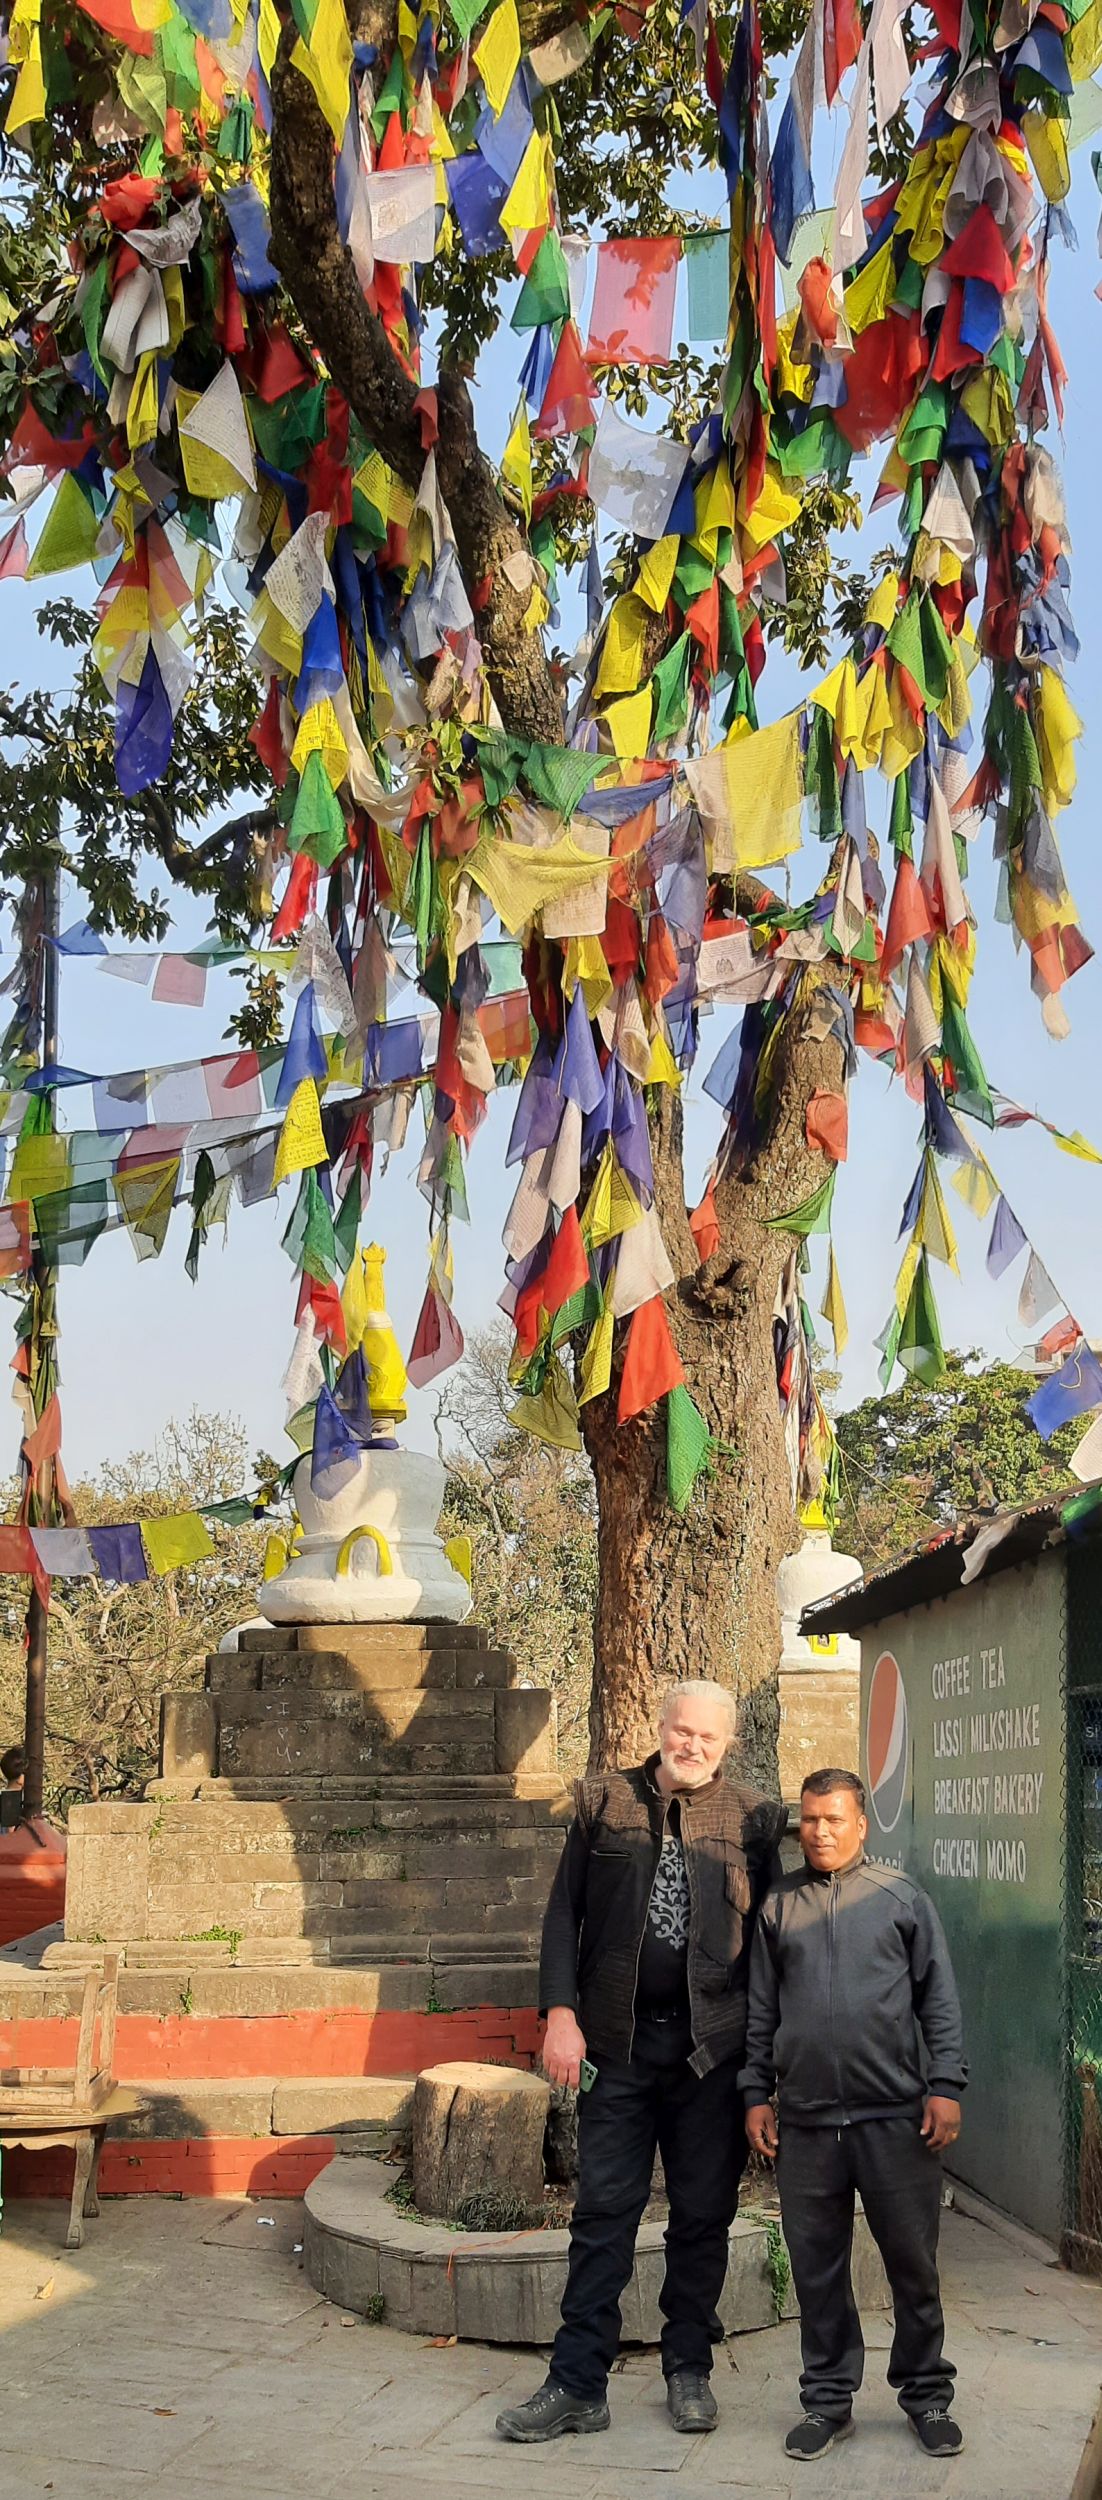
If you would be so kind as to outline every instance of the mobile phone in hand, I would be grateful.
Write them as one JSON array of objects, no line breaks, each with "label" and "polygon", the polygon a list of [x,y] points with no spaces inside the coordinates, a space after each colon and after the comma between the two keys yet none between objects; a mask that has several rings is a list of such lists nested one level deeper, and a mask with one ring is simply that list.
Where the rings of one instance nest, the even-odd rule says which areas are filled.
[{"label": "mobile phone in hand", "polygon": [[579,2091],[584,2094],[591,2090],[597,2078],[598,2069],[589,2059],[584,2058],[580,2061],[579,2072]]}]

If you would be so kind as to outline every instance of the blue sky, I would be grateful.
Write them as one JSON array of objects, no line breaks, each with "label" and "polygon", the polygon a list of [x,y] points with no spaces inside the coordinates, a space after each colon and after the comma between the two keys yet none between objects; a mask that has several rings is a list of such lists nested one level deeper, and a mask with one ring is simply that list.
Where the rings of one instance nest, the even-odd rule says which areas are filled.
[{"label": "blue sky", "polygon": [[[286,1187],[277,1202],[231,1211],[226,1247],[213,1235],[193,1287],[183,1271],[189,1218],[177,1209],[161,1259],[138,1265],[125,1234],[102,1238],[83,1269],[63,1271],[60,1297],[65,1455],[71,1478],[150,1443],[193,1406],[241,1418],[252,1445],[285,1451],[280,1380],[291,1346],[296,1279],[279,1246],[291,1199]],[[1072,203],[1081,249],[1055,252],[1049,307],[1069,370],[1064,443],[1047,438],[1065,471],[1073,546],[1073,606],[1083,650],[1069,687],[1084,724],[1078,792],[1058,831],[1086,934],[1102,946],[1102,856],[1095,825],[1102,796],[1097,688],[1102,650],[1102,306],[1095,298],[1097,200],[1085,147],[1076,155]],[[1102,992],[1098,964],[1091,963],[1064,992],[1073,1032],[1063,1045],[1048,1040],[1028,984],[1028,961],[992,917],[995,886],[987,831],[974,848],[969,884],[981,931],[970,1019],[993,1085],[1102,1148]],[[898,1258],[899,1212],[917,1160],[917,1109],[880,1066],[863,1061],[851,1102],[851,1151],[835,1196],[835,1244],[852,1330],[842,1374],[847,1403],[876,1388],[875,1337],[887,1315]],[[1102,1266],[1097,1255],[1102,1169],[1066,1158],[1040,1129],[979,1135],[1015,1211],[1065,1299],[1090,1335],[1102,1335]],[[203,1010],[173,1009],[79,961],[65,961],[62,979],[62,1059],[100,1073],[215,1053],[241,985],[212,973]],[[515,1096],[503,1094],[475,1142],[467,1172],[472,1225],[455,1225],[456,1312],[467,1334],[491,1319],[504,1272],[500,1233],[515,1177],[504,1172],[503,1153]],[[1011,1361],[1030,1335],[1016,1320],[1020,1266],[994,1285],[984,1271],[985,1229],[951,1195],[962,1277],[935,1271],[945,1341]],[[375,1184],[365,1232],[385,1245],[391,1317],[407,1350],[424,1288],[428,1212],[415,1187],[416,1141]],[[0,682],[62,682],[66,656],[33,635],[39,584],[0,584]],[[694,1198],[717,1137],[717,1116],[701,1086],[726,1028],[714,1017],[687,1088],[689,1198]],[[502,432],[514,402],[519,343],[507,331],[486,356],[481,389],[492,439]],[[795,670],[773,654],[758,694],[763,719],[774,719],[799,696]],[[431,1448],[434,1390],[412,1398],[409,1438]],[[180,901],[173,943],[194,946],[203,936],[203,907]],[[890,543],[892,512],[876,514],[861,544]],[[823,1291],[825,1243],[815,1243],[812,1305]],[[870,498],[876,468],[864,461],[853,481]],[[75,575],[47,583],[47,593],[84,587]],[[80,895],[67,893],[63,923],[80,916]],[[802,892],[808,865],[795,861],[794,891]],[[9,1458],[18,1446],[13,1412]]]}]

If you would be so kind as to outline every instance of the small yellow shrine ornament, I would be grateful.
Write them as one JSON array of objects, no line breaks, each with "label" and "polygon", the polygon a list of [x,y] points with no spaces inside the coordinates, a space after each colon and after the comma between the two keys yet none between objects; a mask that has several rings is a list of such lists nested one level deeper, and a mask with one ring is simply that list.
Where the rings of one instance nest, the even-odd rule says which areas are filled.
[{"label": "small yellow shrine ornament", "polygon": [[363,1253],[363,1281],[366,1312],[362,1341],[362,1350],[368,1377],[368,1400],[373,1417],[399,1423],[406,1419],[407,1373],[386,1307],[383,1273],[387,1255],[380,1245],[372,1244]]}]

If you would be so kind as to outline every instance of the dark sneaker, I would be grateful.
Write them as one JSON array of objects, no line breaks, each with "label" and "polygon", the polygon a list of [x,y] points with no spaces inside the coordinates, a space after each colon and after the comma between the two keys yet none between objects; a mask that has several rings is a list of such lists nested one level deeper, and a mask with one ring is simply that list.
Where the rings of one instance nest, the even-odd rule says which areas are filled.
[{"label": "dark sneaker", "polygon": [[854,2425],[851,2415],[839,2420],[809,2412],[788,2434],[785,2441],[785,2451],[788,2456],[799,2461],[813,2461],[823,2456],[837,2443],[854,2435]]},{"label": "dark sneaker", "polygon": [[707,2374],[682,2370],[671,2373],[667,2383],[667,2403],[674,2429],[680,2433],[690,2434],[707,2433],[716,2428],[718,2408]]},{"label": "dark sneaker", "polygon": [[941,2458],[957,2455],[963,2447],[963,2432],[945,2408],[932,2407],[917,2416],[908,2416],[910,2427],[928,2455]]},{"label": "dark sneaker", "polygon": [[528,2443],[541,2442],[572,2432],[583,2433],[605,2431],[611,2426],[608,2405],[603,2400],[587,2400],[576,2397],[549,2379],[523,2405],[505,2410],[497,2417],[496,2428],[499,2434],[512,2441]]}]

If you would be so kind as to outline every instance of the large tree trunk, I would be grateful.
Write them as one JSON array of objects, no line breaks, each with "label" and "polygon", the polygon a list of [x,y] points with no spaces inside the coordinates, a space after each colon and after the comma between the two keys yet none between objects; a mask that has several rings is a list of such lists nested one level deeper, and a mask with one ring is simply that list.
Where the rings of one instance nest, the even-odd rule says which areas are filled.
[{"label": "large tree trunk", "polygon": [[805,1108],[815,1085],[842,1086],[841,1046],[809,1036],[805,1018],[821,976],[808,973],[788,1017],[778,1059],[774,1113],[767,1146],[756,1161],[722,1180],[716,1194],[722,1237],[717,1253],[702,1266],[688,1222],[683,1184],[681,1101],[663,1088],[651,1126],[659,1221],[679,1281],[669,1297],[670,1322],[691,1394],[715,1440],[729,1445],[698,1485],[684,1519],[670,1509],[666,1488],[666,1429],[664,1405],[626,1426],[617,1425],[618,1364],[608,1394],[582,1406],[583,1432],[595,1475],[600,1515],[594,1687],[590,1713],[591,1769],[638,1759],[653,1746],[658,1701],[665,1686],[684,1677],[711,1676],[730,1687],[740,1706],[735,1761],[748,1778],[775,1794],[777,1783],[779,1617],[775,1589],[777,1567],[796,1540],[793,1494],[777,1390],[772,1326],[777,1290],[792,1237],[766,1229],[765,1219],[792,1210],[824,1177],[828,1166],[805,1142]]}]

